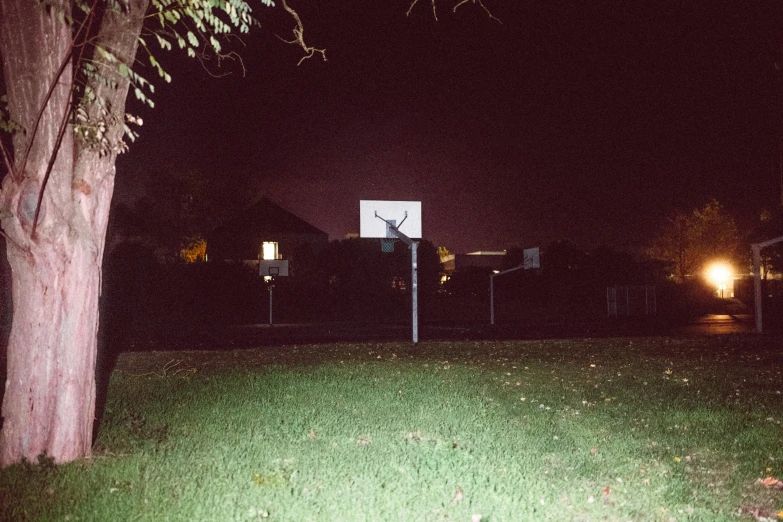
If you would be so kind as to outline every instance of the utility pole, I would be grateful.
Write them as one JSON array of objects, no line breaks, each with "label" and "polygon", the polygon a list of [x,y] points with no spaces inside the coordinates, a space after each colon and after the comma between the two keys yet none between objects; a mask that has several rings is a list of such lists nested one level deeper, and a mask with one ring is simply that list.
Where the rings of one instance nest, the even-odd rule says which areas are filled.
[{"label": "utility pole", "polygon": [[783,136],[779,140],[779,152],[778,165],[779,173],[778,171],[780,182],[780,202],[783,207]]},{"label": "utility pole", "polygon": [[751,245],[753,260],[754,292],[754,309],[756,333],[763,334],[762,305],[763,300],[762,291],[761,272],[760,268],[761,262],[761,250],[766,247],[783,241],[783,235],[776,238],[759,243],[755,243]]}]

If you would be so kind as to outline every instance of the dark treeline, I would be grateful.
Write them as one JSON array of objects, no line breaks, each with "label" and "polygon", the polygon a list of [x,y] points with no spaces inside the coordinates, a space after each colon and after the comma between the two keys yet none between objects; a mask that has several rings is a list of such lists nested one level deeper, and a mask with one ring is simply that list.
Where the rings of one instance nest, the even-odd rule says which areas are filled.
[{"label": "dark treeline", "polygon": [[[158,262],[154,251],[135,242],[117,246],[106,259],[102,315],[104,338],[112,344],[152,344],[159,336],[188,335],[226,325],[260,324],[269,322],[269,283],[258,276],[255,269],[241,264],[210,261],[206,263]],[[628,285],[655,286],[657,317],[682,318],[704,313],[716,304],[710,288],[699,278],[681,283],[670,282],[668,266],[603,247],[588,253],[568,241],[557,241],[544,250],[541,269],[516,271],[495,278],[496,324],[526,324],[607,319],[607,287]],[[410,294],[411,272],[409,248],[398,242],[393,253],[382,253],[378,241],[359,239],[332,242],[318,254],[303,249],[291,257],[290,276],[274,280],[273,307],[274,323],[366,322],[383,323],[404,323],[410,321]],[[419,246],[419,307],[422,324],[488,324],[490,269],[470,268],[456,271],[447,282],[441,284],[442,269],[436,247],[426,240]],[[522,250],[510,249],[505,268],[516,266],[522,261]]]},{"label": "dark treeline", "polygon": [[[608,319],[607,287],[654,287],[656,307],[655,317],[660,319],[682,320],[718,309],[721,303],[715,298],[713,290],[701,277],[675,283],[670,276],[672,268],[661,262],[604,247],[587,253],[568,240],[552,242],[542,252],[540,270],[519,270],[495,277],[495,324],[521,324],[556,323]],[[488,268],[472,268],[457,272],[444,284],[438,313],[442,320],[463,321],[487,321],[489,317],[489,280],[492,270]],[[508,253],[504,269],[514,268],[523,262],[522,249],[511,248]]]},{"label": "dark treeline", "polygon": [[[257,269],[243,264],[210,261],[206,263],[160,262],[151,248],[132,242],[117,246],[107,257],[104,268],[104,290],[102,300],[102,319],[106,325],[105,334],[113,343],[131,338],[136,343],[186,329],[212,328],[216,326],[267,323],[269,319],[269,283],[257,275]],[[351,239],[331,243],[319,253],[300,251],[291,256],[290,277],[278,277],[273,283],[273,314],[275,323],[299,323],[333,321],[365,321],[393,323],[408,320],[410,316],[411,261],[409,248],[398,242],[393,253],[381,253],[379,241]],[[441,267],[436,248],[429,241],[422,241],[419,246],[418,278],[420,307],[427,309],[437,296]]]}]

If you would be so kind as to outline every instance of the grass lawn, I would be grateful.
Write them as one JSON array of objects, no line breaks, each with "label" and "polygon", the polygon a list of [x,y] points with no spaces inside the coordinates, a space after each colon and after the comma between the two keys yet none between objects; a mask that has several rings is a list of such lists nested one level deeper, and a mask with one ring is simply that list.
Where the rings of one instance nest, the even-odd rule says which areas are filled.
[{"label": "grass lawn", "polygon": [[340,344],[216,352],[124,353],[112,378],[106,414],[92,459],[56,467],[47,462],[19,465],[0,471],[0,516],[3,520],[394,521],[708,521],[777,520],[783,505],[783,401],[783,342],[775,337],[732,336],[701,339],[650,338],[405,344]]}]

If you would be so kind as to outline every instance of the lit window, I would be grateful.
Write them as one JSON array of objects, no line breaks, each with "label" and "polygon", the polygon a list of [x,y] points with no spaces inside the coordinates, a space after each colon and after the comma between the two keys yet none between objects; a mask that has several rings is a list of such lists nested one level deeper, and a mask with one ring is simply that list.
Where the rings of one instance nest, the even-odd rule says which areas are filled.
[{"label": "lit window", "polygon": [[278,242],[262,242],[262,260],[274,260],[278,259]]}]

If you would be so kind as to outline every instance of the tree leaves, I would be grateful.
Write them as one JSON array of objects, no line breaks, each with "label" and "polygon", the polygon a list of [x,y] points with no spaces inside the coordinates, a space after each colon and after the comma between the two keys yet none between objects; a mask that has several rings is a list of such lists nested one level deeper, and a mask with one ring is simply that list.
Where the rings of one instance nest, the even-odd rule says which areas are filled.
[{"label": "tree leaves", "polygon": [[675,276],[679,278],[695,274],[707,262],[715,258],[734,259],[739,243],[739,237],[736,225],[732,217],[727,214],[720,203],[713,199],[702,208],[697,208],[688,214],[681,212],[669,217],[648,249],[648,254],[653,258],[668,262],[672,265]]},{"label": "tree leaves", "polygon": [[171,43],[167,40],[158,34],[156,32],[155,36],[158,41],[158,42],[162,49],[171,51],[170,50],[172,49]]}]

